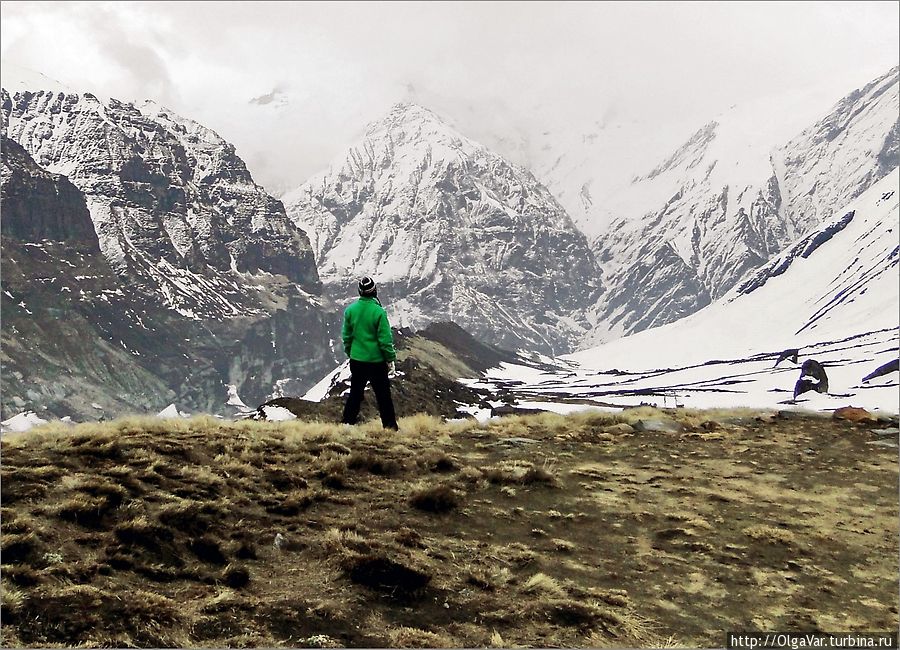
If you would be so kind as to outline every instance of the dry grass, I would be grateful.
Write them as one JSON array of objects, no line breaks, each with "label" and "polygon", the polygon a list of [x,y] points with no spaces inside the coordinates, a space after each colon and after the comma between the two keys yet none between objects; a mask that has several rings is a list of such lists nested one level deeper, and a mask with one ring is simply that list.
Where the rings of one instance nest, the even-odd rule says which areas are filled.
[{"label": "dry grass", "polygon": [[[55,423],[2,440],[2,644],[6,646],[283,647],[665,647],[717,645],[724,630],[763,621],[775,628],[832,627],[880,629],[896,621],[896,541],[871,531],[889,530],[895,521],[897,465],[890,452],[865,446],[866,431],[819,418],[775,422],[749,410],[697,411],[640,408],[617,413],[585,412],[566,417],[550,414],[448,423],[424,414],[400,419],[400,432],[385,432],[376,420],[353,428],[325,422],[229,422],[203,417],[180,420],[141,418],[72,426]],[[674,419],[685,426],[684,435],[633,433],[622,425],[642,419]]]},{"label": "dry grass", "polygon": [[390,646],[394,648],[451,648],[456,647],[455,642],[451,639],[444,635],[419,629],[414,627],[401,627],[388,630],[388,637],[390,641]]},{"label": "dry grass", "polygon": [[455,510],[460,506],[461,500],[459,494],[449,485],[445,484],[441,484],[416,490],[409,499],[410,505],[422,511],[434,513],[446,513]]},{"label": "dry grass", "polygon": [[796,543],[796,537],[791,531],[777,528],[766,525],[756,525],[744,529],[744,533],[751,538],[758,541],[763,541],[768,543],[789,545]]},{"label": "dry grass", "polygon": [[522,588],[523,593],[545,596],[561,597],[565,595],[565,591],[561,585],[553,578],[543,573],[537,573],[530,577],[524,584]]}]

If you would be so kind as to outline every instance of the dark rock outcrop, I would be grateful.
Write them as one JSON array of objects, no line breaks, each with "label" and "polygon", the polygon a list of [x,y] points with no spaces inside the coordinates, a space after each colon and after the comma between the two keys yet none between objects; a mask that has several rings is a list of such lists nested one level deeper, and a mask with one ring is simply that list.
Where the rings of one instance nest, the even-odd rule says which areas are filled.
[{"label": "dark rock outcrop", "polygon": [[795,400],[801,394],[810,391],[815,391],[823,394],[828,392],[828,378],[824,368],[818,361],[811,359],[807,359],[803,364],[801,368],[801,375],[795,385],[793,396]]},{"label": "dark rock outcrop", "polygon": [[880,366],[872,372],[865,376],[861,381],[866,382],[876,378],[884,376],[891,373],[900,371],[900,362],[897,358]]},{"label": "dark rock outcrop", "polygon": [[798,363],[799,349],[788,349],[781,352],[779,356],[774,365],[776,366],[780,363],[785,360],[789,360],[794,364]]},{"label": "dark rock outcrop", "polygon": [[27,152],[16,142],[2,135],[0,139],[2,158],[0,165],[2,216],[0,223],[0,232],[3,236],[29,242],[39,242],[43,240],[66,241],[71,246],[87,251],[99,251],[99,242],[83,195],[65,176],[50,173],[38,166]]}]

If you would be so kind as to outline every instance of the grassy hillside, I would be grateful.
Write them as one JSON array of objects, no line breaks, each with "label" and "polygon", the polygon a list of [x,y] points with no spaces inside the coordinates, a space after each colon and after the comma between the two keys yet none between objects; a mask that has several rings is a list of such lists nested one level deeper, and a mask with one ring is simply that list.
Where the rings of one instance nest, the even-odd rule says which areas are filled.
[{"label": "grassy hillside", "polygon": [[[2,441],[2,645],[225,646],[505,647],[520,646],[721,646],[726,630],[892,630],[898,624],[897,449],[872,444],[872,428],[815,416],[775,418],[748,413],[673,412],[636,409],[618,414],[542,415],[450,423],[425,415],[403,418],[399,434],[389,434],[373,423],[351,428],[310,422],[225,422],[211,418],[184,420],[132,419],[71,427],[52,425]],[[639,431],[630,425],[649,418],[675,419],[679,432]]]}]

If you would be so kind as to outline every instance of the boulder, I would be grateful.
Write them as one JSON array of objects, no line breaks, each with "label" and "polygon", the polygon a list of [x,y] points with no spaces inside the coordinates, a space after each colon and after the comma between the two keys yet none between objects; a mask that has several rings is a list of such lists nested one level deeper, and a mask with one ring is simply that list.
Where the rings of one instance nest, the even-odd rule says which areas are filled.
[{"label": "boulder", "polygon": [[657,432],[678,433],[683,431],[683,426],[679,423],[673,420],[653,419],[639,420],[634,426],[634,430],[642,432]]},{"label": "boulder", "polygon": [[548,412],[543,409],[533,408],[522,408],[507,404],[491,408],[491,417],[498,417],[514,415],[532,415],[544,412]]},{"label": "boulder", "polygon": [[626,423],[619,423],[603,427],[602,431],[605,433],[624,435],[630,434],[635,431],[634,427]]},{"label": "boulder", "polygon": [[862,408],[849,406],[836,409],[833,413],[833,419],[838,420],[843,420],[855,423],[873,424],[877,423],[877,419],[869,412]]},{"label": "boulder", "polygon": [[828,378],[823,366],[817,360],[809,359],[802,364],[800,377],[796,383],[793,395],[794,399],[804,392],[815,391],[823,394],[828,392]]}]

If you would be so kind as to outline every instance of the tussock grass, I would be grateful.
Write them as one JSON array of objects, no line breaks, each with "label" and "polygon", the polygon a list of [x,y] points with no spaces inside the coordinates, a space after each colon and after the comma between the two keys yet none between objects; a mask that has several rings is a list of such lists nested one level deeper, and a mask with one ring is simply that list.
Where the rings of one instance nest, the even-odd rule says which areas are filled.
[{"label": "tussock grass", "polygon": [[445,635],[428,631],[413,627],[404,627],[406,626],[388,630],[388,637],[390,641],[390,647],[397,648],[455,648],[457,645],[452,639]]},{"label": "tussock grass", "polygon": [[26,599],[25,595],[22,591],[5,581],[0,587],[0,604],[2,604],[2,611],[9,616],[14,616],[19,613]]},{"label": "tussock grass", "polygon": [[460,497],[456,491],[450,486],[445,484],[421,488],[413,493],[409,500],[411,506],[420,510],[433,513],[444,513],[449,512],[458,508],[461,502]]},{"label": "tussock grass", "polygon": [[483,477],[490,483],[500,485],[543,485],[553,487],[559,486],[560,482],[555,472],[555,462],[548,460],[544,460],[543,464],[539,466],[528,460],[513,460],[511,461],[503,461],[493,466],[488,467],[483,470]]},{"label": "tussock grass", "polygon": [[329,553],[338,554],[347,550],[364,551],[369,550],[369,544],[365,537],[352,530],[344,530],[336,528],[330,528],[324,535],[322,539],[322,545]]},{"label": "tussock grass", "polygon": [[418,414],[398,419],[398,423],[401,432],[404,436],[419,437],[426,437],[437,436],[446,432],[446,425],[443,420],[432,415],[424,414]]},{"label": "tussock grass", "polygon": [[561,585],[553,578],[543,573],[536,573],[527,580],[522,587],[522,593],[547,596],[560,597],[565,596],[565,591]]},{"label": "tussock grass", "polygon": [[796,537],[791,531],[761,524],[748,527],[744,531],[745,534],[755,540],[774,544],[791,545],[796,542]]}]

